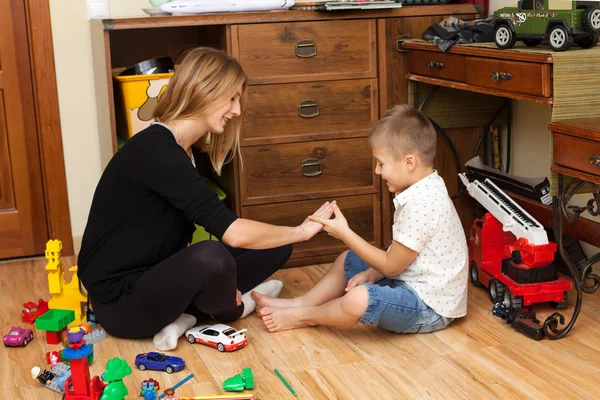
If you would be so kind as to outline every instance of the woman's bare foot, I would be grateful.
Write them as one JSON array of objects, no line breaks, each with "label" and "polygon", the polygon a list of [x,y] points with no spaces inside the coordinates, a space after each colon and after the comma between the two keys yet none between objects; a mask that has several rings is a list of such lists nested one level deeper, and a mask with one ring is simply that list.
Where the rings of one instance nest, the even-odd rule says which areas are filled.
[{"label": "woman's bare foot", "polygon": [[270,307],[287,308],[300,306],[296,300],[296,298],[290,299],[285,299],[274,297],[267,296],[255,291],[252,291],[251,294],[252,299],[256,302],[256,310],[258,311],[265,307]]},{"label": "woman's bare foot", "polygon": [[292,307],[288,308],[264,307],[258,313],[261,317],[266,327],[269,332],[274,332],[294,329],[314,325],[305,319],[307,307]]}]

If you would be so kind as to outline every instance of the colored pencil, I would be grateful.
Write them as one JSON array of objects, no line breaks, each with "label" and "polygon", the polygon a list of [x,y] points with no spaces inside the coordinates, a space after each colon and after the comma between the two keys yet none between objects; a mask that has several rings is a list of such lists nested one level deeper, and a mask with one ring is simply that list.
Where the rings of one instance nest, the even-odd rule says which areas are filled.
[{"label": "colored pencil", "polygon": [[291,386],[284,378],[277,369],[273,369],[275,373],[288,389],[295,397],[296,395],[296,394],[294,390]]}]

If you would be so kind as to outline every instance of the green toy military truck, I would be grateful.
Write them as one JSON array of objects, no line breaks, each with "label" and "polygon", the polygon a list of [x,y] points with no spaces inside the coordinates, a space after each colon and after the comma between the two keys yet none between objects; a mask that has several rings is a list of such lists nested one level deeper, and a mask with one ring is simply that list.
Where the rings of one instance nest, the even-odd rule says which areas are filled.
[{"label": "green toy military truck", "polygon": [[591,48],[598,43],[600,32],[600,8],[598,1],[546,0],[518,0],[518,7],[504,7],[494,12],[493,17],[495,28],[494,36],[496,45],[502,49],[508,49],[513,47],[517,40],[521,40],[528,46],[536,46],[546,39],[551,48],[555,51],[565,51],[571,46],[573,42],[582,48]]}]

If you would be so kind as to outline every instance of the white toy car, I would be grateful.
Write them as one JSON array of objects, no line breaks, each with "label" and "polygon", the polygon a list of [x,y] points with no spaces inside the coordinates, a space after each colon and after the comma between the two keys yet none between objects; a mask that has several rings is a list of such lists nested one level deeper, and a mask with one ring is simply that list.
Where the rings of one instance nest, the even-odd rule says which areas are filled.
[{"label": "white toy car", "polygon": [[185,334],[189,342],[193,344],[198,343],[216,348],[221,352],[229,352],[237,350],[247,345],[247,337],[245,333],[248,329],[244,329],[237,331],[232,327],[222,324],[216,324],[214,325],[202,325],[189,329]]}]

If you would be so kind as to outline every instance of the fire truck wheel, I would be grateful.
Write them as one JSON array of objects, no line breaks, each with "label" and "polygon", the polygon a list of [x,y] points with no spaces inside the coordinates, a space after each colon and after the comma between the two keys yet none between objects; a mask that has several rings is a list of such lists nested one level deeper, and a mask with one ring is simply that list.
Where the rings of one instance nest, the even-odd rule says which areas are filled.
[{"label": "fire truck wheel", "polygon": [[506,290],[504,296],[504,302],[507,306],[508,307],[514,310],[521,310],[523,306],[523,297],[521,296],[515,296],[508,290]]},{"label": "fire truck wheel", "polygon": [[563,301],[559,302],[553,302],[555,301],[550,302],[550,307],[554,309],[563,309],[567,307],[568,305],[568,293],[566,290],[564,293]]},{"label": "fire truck wheel", "polygon": [[477,287],[484,287],[484,285],[480,282],[478,274],[477,265],[475,261],[471,261],[470,268],[470,276],[472,284]]},{"label": "fire truck wheel", "polygon": [[522,259],[521,254],[519,250],[513,250],[511,254],[511,258],[514,264],[520,264],[522,263]]},{"label": "fire truck wheel", "polygon": [[494,278],[492,278],[489,283],[488,291],[490,299],[495,305],[495,303],[503,301],[505,292],[507,288],[503,283]]}]

